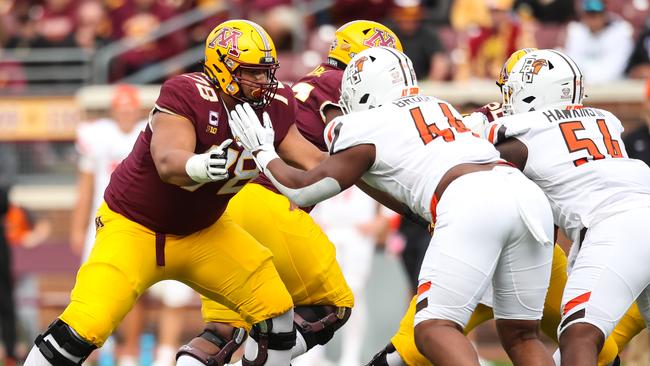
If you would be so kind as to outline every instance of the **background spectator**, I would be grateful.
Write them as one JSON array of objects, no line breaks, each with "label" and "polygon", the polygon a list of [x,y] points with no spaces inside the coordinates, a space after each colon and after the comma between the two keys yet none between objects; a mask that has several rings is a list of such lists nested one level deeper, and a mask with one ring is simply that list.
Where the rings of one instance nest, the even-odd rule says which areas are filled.
[{"label": "background spectator", "polygon": [[571,22],[568,27],[565,48],[568,55],[574,59],[581,69],[585,77],[585,82],[592,84],[603,83],[623,78],[626,65],[633,48],[632,29],[629,23],[616,15],[606,11],[605,5],[602,0],[583,0],[582,9],[579,22]]},{"label": "background spectator", "polygon": [[15,306],[13,294],[13,283],[11,253],[6,232],[5,223],[5,217],[9,210],[9,189],[14,182],[17,169],[17,155],[10,144],[0,145],[0,324],[1,336],[5,351],[4,366],[16,366],[16,319]]},{"label": "background spectator", "polygon": [[577,15],[575,9],[574,0],[516,0],[513,7],[515,10],[520,11],[524,8],[528,8],[535,19],[541,23],[550,24],[565,23],[575,19]]},{"label": "background spectator", "polygon": [[[467,49],[469,53],[469,71],[471,76],[478,78],[496,79],[503,64],[503,60],[507,59],[512,52],[523,47],[521,26],[517,18],[512,12],[512,0],[490,0],[486,2],[489,13],[490,22],[488,26],[482,25],[470,28],[467,32]],[[524,45],[527,47],[532,47],[535,45]]]},{"label": "background spectator", "polygon": [[449,72],[449,61],[446,55],[446,51],[435,30],[423,20],[424,11],[419,0],[398,0],[392,8],[389,14],[389,20],[385,25],[393,30],[400,40],[405,52],[411,59],[418,79],[423,80],[427,79],[440,81],[447,79]]},{"label": "background spectator", "polygon": [[76,45],[88,51],[93,51],[107,44],[112,30],[112,26],[103,3],[97,0],[89,0],[81,3],[78,8],[77,13],[77,25],[74,36]]},{"label": "background spectator", "polygon": [[35,15],[37,36],[32,47],[74,47],[75,45],[73,34],[76,27],[76,8],[78,4],[76,0],[46,0],[42,8],[35,8],[34,10],[37,14]]},{"label": "background spectator", "polygon": [[630,158],[638,159],[643,161],[650,166],[650,80],[646,84],[646,99],[643,105],[642,115],[641,116],[644,123],[643,125],[625,135],[623,140],[628,154]]},{"label": "background spectator", "polygon": [[156,41],[147,41],[148,37],[157,30],[161,23],[169,19],[174,15],[173,9],[163,3],[152,0],[127,0],[123,5],[115,9],[111,15],[113,26],[113,40],[123,39],[132,43],[135,47],[124,53],[119,57],[115,66],[113,77],[118,79],[126,76],[158,61],[172,56],[183,50],[187,44],[187,39],[184,29],[174,32]]},{"label": "background spectator", "polygon": [[650,19],[649,19],[637,40],[632,53],[628,62],[626,70],[627,76],[631,78],[642,79],[650,77]]}]

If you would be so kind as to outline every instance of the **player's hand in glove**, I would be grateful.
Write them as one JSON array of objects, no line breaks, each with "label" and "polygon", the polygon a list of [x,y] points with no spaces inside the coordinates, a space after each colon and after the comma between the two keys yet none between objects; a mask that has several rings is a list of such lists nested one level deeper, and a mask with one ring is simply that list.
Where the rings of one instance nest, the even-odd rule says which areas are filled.
[{"label": "player's hand in glove", "polygon": [[218,147],[213,148],[207,152],[202,154],[197,154],[188,159],[185,166],[186,172],[191,179],[198,183],[203,183],[215,181],[227,180],[229,176],[227,165],[227,152],[224,150],[232,143],[232,139],[227,139],[221,143]]},{"label": "player's hand in glove", "polygon": [[489,122],[494,122],[495,120],[504,116],[503,107],[501,103],[497,102],[493,102],[485,105],[476,109],[473,113],[478,113],[482,114],[486,117]]},{"label": "player's hand in glove", "polygon": [[238,144],[252,153],[260,169],[264,170],[267,164],[272,160],[278,157],[273,144],[274,140],[274,132],[270,118],[268,113],[264,112],[262,116],[263,123],[260,122],[258,117],[253,109],[248,103],[236,105],[234,110],[230,112],[229,124],[232,132],[235,137]]},{"label": "player's hand in glove", "polygon": [[483,131],[497,119],[503,117],[503,109],[501,103],[493,102],[478,108],[472,113],[463,116],[463,124],[473,132],[482,136],[484,135]]}]

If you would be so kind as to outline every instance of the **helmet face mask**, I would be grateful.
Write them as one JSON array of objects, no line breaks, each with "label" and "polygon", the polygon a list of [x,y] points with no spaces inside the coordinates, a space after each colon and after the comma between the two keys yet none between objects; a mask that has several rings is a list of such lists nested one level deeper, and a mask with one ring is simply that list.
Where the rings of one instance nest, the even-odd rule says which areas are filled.
[{"label": "helmet face mask", "polygon": [[575,105],[581,105],[584,97],[583,78],[582,74],[575,62],[561,52],[553,50],[538,50],[526,54],[516,62],[509,74],[502,89],[504,115],[509,115],[550,108],[560,108]]},{"label": "helmet face mask", "polygon": [[375,108],[407,95],[418,94],[419,90],[414,70],[411,62],[406,55],[396,50],[385,47],[376,47],[366,49],[355,56],[345,69],[341,86],[341,97],[338,103],[345,114]]},{"label": "helmet face mask", "polygon": [[231,20],[220,24],[214,28],[206,40],[204,68],[204,72],[217,87],[224,93],[241,102],[248,102],[253,108],[263,108],[269,104],[277,91],[278,84],[275,73],[279,65],[274,44],[270,37],[262,27],[253,22],[245,20]]},{"label": "helmet face mask", "polygon": [[[269,104],[275,95],[278,87],[278,82],[275,77],[275,73],[279,65],[277,64],[266,66],[241,64],[234,72],[232,76],[233,82],[239,85],[239,91],[231,95],[234,98],[241,102],[247,102],[254,108],[262,108]],[[258,77],[261,73],[263,76]]]}]

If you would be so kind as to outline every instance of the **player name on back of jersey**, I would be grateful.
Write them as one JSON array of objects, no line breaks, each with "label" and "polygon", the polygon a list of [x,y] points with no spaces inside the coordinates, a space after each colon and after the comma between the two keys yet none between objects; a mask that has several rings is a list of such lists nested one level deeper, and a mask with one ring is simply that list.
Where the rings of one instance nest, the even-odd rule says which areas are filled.
[{"label": "player name on back of jersey", "polygon": [[414,95],[412,96],[404,97],[395,101],[393,101],[393,104],[399,107],[404,107],[421,102],[428,101],[432,99],[428,96],[420,95]]},{"label": "player name on back of jersey", "polygon": [[598,109],[588,108],[578,108],[574,109],[550,109],[541,112],[547,119],[551,123],[559,121],[559,120],[572,119],[583,117],[605,117],[605,115],[602,111]]}]

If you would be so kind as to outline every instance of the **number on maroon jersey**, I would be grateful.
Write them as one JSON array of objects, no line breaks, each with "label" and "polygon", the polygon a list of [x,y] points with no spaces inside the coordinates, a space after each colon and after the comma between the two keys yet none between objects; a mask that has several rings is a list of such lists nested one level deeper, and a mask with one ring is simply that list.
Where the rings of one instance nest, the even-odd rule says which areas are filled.
[{"label": "number on maroon jersey", "polygon": [[[248,182],[258,176],[259,171],[252,155],[253,154],[244,149],[241,153],[237,150],[232,148],[228,148],[227,153],[227,170],[235,164],[233,172],[229,178],[218,191],[216,195],[229,194],[236,194]],[[191,192],[195,191],[206,183],[198,183],[193,185],[180,187]],[[218,145],[213,145],[205,151],[207,152]]]},{"label": "number on maroon jersey", "polygon": [[[574,160],[574,165],[579,166],[591,160],[599,160],[608,157],[602,153],[592,139],[586,138],[579,139],[576,135],[577,131],[585,130],[584,124],[580,121],[561,122],[559,125],[568,150],[572,153],[577,151],[586,150],[588,156]],[[612,138],[608,127],[604,119],[597,119],[596,122],[603,139],[608,155],[613,158],[619,158],[623,157],[620,147],[620,143]]]},{"label": "number on maroon jersey", "polygon": [[438,104],[447,120],[448,123],[451,128],[440,129],[435,123],[429,124],[426,122],[420,107],[416,107],[409,110],[409,111],[422,140],[424,144],[427,144],[438,137],[442,137],[444,141],[449,142],[456,140],[455,139],[454,129],[457,133],[471,132],[463,123],[460,119],[456,118],[451,111],[446,103],[438,103]]}]

